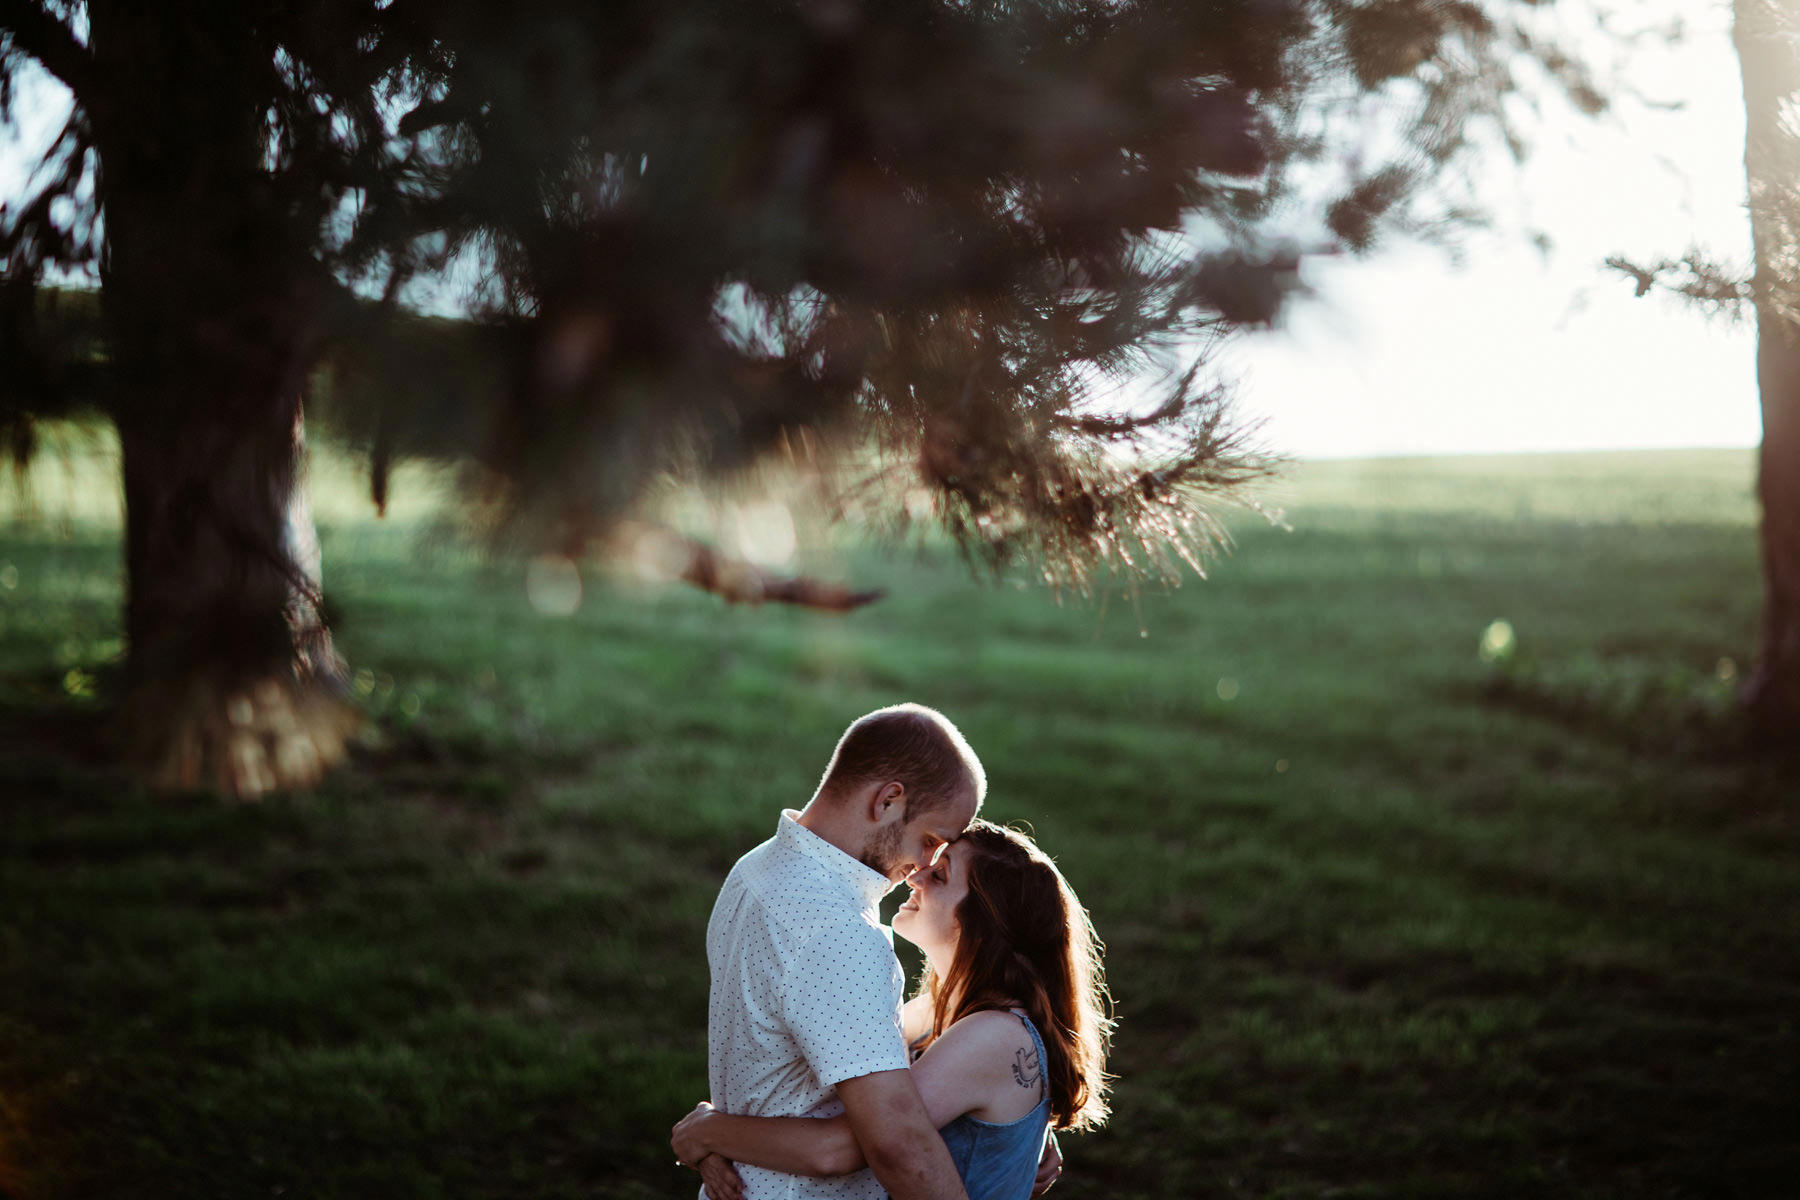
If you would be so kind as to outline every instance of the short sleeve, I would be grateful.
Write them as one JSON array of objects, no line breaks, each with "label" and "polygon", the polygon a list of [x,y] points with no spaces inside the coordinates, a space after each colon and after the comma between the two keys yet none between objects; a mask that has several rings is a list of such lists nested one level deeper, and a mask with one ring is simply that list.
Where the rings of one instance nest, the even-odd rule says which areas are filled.
[{"label": "short sleeve", "polygon": [[850,935],[818,930],[797,949],[783,972],[781,1005],[783,1018],[812,1071],[824,1087],[874,1072],[908,1068],[909,1064],[898,1020],[900,968],[891,948],[873,926],[859,925]]}]

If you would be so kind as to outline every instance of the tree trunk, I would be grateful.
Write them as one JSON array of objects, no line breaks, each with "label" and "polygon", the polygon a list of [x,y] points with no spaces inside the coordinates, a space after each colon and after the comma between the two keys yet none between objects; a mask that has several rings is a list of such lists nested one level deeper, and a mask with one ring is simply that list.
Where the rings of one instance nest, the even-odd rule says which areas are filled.
[{"label": "tree trunk", "polygon": [[354,718],[321,610],[318,553],[305,492],[301,396],[318,348],[319,281],[310,255],[315,215],[279,190],[264,163],[266,135],[259,87],[271,53],[232,6],[187,12],[98,0],[90,5],[90,42],[102,71],[140,104],[93,111],[106,225],[103,302],[120,386],[115,411],[123,451],[126,516],[128,691],[123,711],[128,756],[157,786],[212,787],[243,798],[313,782],[342,755]]},{"label": "tree trunk", "polygon": [[168,424],[121,420],[126,508],[128,693],[123,712],[128,757],[158,787],[208,787],[249,799],[274,790],[310,785],[340,759],[356,718],[320,607],[318,560],[301,468],[303,452],[298,397],[270,409],[286,409],[285,430],[270,421],[235,429],[198,422]]},{"label": "tree trunk", "polygon": [[1764,596],[1758,660],[1743,696],[1756,737],[1767,744],[1791,747],[1800,742],[1800,282],[1791,263],[1800,249],[1800,200],[1793,181],[1800,179],[1800,143],[1783,109],[1800,82],[1800,64],[1794,53],[1796,22],[1784,9],[1765,0],[1736,0],[1734,34],[1742,71],[1747,121],[1745,157],[1755,262],[1753,287],[1758,329],[1758,379],[1763,425],[1758,475]]},{"label": "tree trunk", "polygon": [[1800,341],[1791,322],[1781,326],[1772,338],[1768,320],[1759,317],[1759,376],[1764,427],[1759,459],[1758,494],[1762,509],[1760,539],[1764,578],[1763,611],[1757,664],[1743,694],[1758,740],[1775,747],[1800,748]]}]

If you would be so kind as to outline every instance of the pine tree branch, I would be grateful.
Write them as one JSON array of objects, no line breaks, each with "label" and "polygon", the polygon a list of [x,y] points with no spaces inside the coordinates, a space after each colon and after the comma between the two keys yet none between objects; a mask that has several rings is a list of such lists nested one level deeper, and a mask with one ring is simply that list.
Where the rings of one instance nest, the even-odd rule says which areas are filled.
[{"label": "pine tree branch", "polygon": [[1052,422],[1060,428],[1096,437],[1121,437],[1142,430],[1156,427],[1175,418],[1184,407],[1185,398],[1178,394],[1153,411],[1136,415],[1054,415]]},{"label": "pine tree branch", "polygon": [[0,30],[6,34],[11,48],[29,55],[43,68],[69,88],[84,107],[91,102],[94,83],[94,64],[89,50],[78,41],[68,27],[39,5],[23,0],[0,0]]},{"label": "pine tree branch", "polygon": [[397,128],[400,135],[404,137],[413,136],[427,130],[460,121],[475,111],[473,106],[463,98],[452,96],[442,99],[423,102],[400,118]]},{"label": "pine tree branch", "polygon": [[1713,311],[1734,313],[1748,307],[1753,300],[1752,284],[1747,271],[1711,261],[1695,248],[1679,259],[1664,258],[1652,263],[1641,263],[1616,255],[1607,258],[1603,265],[1632,279],[1636,296],[1640,298],[1655,290],[1670,292],[1697,306]]}]

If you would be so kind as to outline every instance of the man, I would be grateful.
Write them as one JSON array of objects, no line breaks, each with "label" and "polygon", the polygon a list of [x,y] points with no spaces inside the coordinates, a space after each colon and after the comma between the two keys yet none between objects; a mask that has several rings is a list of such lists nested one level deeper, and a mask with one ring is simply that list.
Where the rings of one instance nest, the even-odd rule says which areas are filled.
[{"label": "man", "polygon": [[[741,1165],[746,1200],[949,1200],[967,1200],[959,1177],[912,1080],[899,1020],[905,980],[877,908],[881,896],[916,870],[928,867],[972,822],[985,795],[985,774],[977,757],[951,722],[930,708],[908,703],[870,713],[848,727],[804,812],[783,811],[776,835],[741,858],[724,883],[709,922],[709,1075],[712,1104],[729,1113],[764,1116],[848,1116],[869,1167],[835,1178],[803,1178]],[[709,1181],[730,1168],[714,1156],[698,1166]]]}]

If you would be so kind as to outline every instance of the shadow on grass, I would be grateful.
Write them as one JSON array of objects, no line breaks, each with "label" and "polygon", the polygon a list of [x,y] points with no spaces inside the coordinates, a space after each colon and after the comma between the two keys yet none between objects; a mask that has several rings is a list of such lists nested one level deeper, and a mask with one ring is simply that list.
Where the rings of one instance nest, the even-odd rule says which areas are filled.
[{"label": "shadow on grass", "polygon": [[1645,655],[1584,653],[1554,660],[1517,656],[1492,665],[1480,687],[1481,700],[1491,706],[1552,722],[1577,735],[1604,740],[1646,756],[1682,758],[1697,762],[1758,761],[1793,778],[1800,767],[1800,748],[1756,740],[1739,698],[1735,665],[1724,659],[1709,671],[1666,658]]},{"label": "shadow on grass", "polygon": [[570,1196],[653,1194],[647,1181],[680,1179],[645,1129],[662,1128],[695,1100],[704,1079],[704,981],[689,961],[713,863],[651,862],[662,850],[597,788],[581,812],[542,803],[543,794],[604,764],[607,746],[537,750],[385,725],[315,792],[234,805],[206,795],[150,795],[112,764],[105,697],[27,696],[0,707],[0,965],[0,1191],[8,1200],[119,1195]]}]

